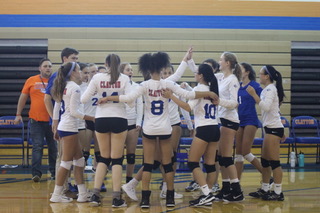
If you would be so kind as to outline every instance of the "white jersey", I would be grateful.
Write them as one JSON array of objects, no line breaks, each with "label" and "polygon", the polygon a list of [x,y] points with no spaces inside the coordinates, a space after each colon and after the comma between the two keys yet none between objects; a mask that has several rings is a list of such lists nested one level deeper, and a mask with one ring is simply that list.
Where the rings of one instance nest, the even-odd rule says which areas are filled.
[{"label": "white jersey", "polygon": [[238,102],[238,92],[240,85],[238,81],[238,80],[234,74],[232,74],[225,78],[223,73],[217,73],[215,75],[217,79],[218,83],[219,91],[219,97],[220,101],[218,109],[218,118],[223,118],[231,121],[237,123],[239,123],[239,119],[237,110]]},{"label": "white jersey", "polygon": [[[195,128],[200,127],[198,126],[218,125],[217,114],[217,106],[213,105],[210,99],[202,98],[201,99],[197,99],[188,101],[188,103],[190,107],[193,111],[194,112],[194,116]],[[202,84],[197,84],[199,85],[194,88],[194,91],[210,91],[209,86]]]},{"label": "white jersey", "polygon": [[[78,127],[79,131],[81,129],[85,129],[86,125],[85,124],[85,120],[81,119],[78,119]],[[81,95],[83,94],[86,89],[88,85],[88,84],[84,82],[82,82],[81,86],[80,84],[80,89]],[[84,110],[84,104],[80,103],[79,107],[79,111],[84,114],[85,110],[84,112],[85,108]]]},{"label": "white jersey", "polygon": [[283,128],[283,125],[281,121],[280,114],[279,103],[279,99],[277,93],[277,89],[274,84],[270,84],[262,90],[260,97],[261,100],[259,104],[261,110],[263,127],[274,128]]},{"label": "white jersey", "polygon": [[[81,97],[81,103],[85,103],[92,99],[92,96],[97,92],[98,97],[116,96],[130,93],[131,86],[129,81],[129,77],[123,74],[120,74],[119,78],[114,84],[110,84],[110,79],[111,77],[109,73],[99,73],[94,75],[89,84],[85,92]],[[101,104],[97,106],[96,111],[95,118],[115,117],[119,118],[123,118],[127,119],[127,115],[124,103],[114,102],[111,101],[105,104]]]},{"label": "white jersey", "polygon": [[148,135],[167,135],[171,134],[172,130],[170,123],[169,113],[168,106],[168,99],[162,97],[162,91],[167,88],[172,90],[176,95],[184,97],[190,99],[195,99],[195,92],[190,92],[183,89],[172,81],[164,80],[154,80],[150,79],[141,83],[139,88],[133,93],[124,96],[120,96],[120,102],[131,102],[135,100],[138,96],[144,95],[145,104],[144,107],[144,117],[143,132]]},{"label": "white jersey", "polygon": [[[134,106],[130,106],[126,104],[126,109],[128,122],[128,126],[134,125],[142,127],[143,108],[143,101],[141,96],[136,99]],[[131,82],[132,91],[136,90],[139,86],[140,85],[134,82]]]},{"label": "white jersey", "polygon": [[58,130],[63,131],[74,132],[78,132],[78,119],[82,119],[84,118],[84,114],[83,113],[79,111],[80,99],[81,92],[80,89],[79,85],[78,85],[73,81],[68,81],[65,90],[64,90],[62,102],[60,103],[55,102],[53,118],[54,120],[58,120],[59,118],[59,109],[61,113],[61,118],[59,123],[58,126]]},{"label": "white jersey", "polygon": [[[170,124],[173,125],[174,125],[181,122],[179,111],[179,107],[175,102],[170,99],[169,100],[168,106],[169,110]],[[175,95],[178,99],[180,97],[178,97]]]}]

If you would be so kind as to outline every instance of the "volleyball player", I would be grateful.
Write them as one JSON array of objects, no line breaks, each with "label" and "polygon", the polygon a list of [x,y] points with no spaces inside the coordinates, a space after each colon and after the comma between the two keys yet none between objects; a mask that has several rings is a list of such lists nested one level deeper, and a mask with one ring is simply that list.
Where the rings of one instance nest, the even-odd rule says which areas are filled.
[{"label": "volleyball player", "polygon": [[161,79],[161,71],[169,65],[170,59],[166,53],[160,52],[154,54],[148,53],[140,57],[139,62],[139,69],[145,77],[150,72],[151,79],[141,83],[139,88],[129,95],[123,96],[110,96],[100,99],[99,103],[105,103],[109,101],[132,102],[139,96],[144,95],[145,104],[143,134],[144,165],[142,179],[142,199],[140,205],[141,208],[149,208],[151,191],[149,189],[149,185],[151,178],[151,174],[154,162],[154,156],[156,145],[156,140],[159,139],[160,149],[162,156],[162,165],[165,172],[165,178],[167,182],[166,205],[168,207],[175,206],[173,179],[174,180],[172,163],[171,159],[172,155],[172,147],[170,140],[172,129],[168,112],[168,99],[161,96],[164,89],[168,88],[178,95],[189,99],[207,97],[216,98],[215,94],[211,92],[189,92],[176,85],[172,82]]},{"label": "volleyball player", "polygon": [[241,63],[240,66],[242,73],[242,80],[238,93],[238,102],[239,104],[238,109],[239,119],[240,121],[239,128],[236,134],[236,145],[235,162],[235,166],[237,170],[237,174],[240,181],[242,175],[244,159],[248,160],[261,174],[262,170],[262,167],[258,159],[251,153],[251,149],[257,129],[259,125],[259,122],[255,106],[256,104],[255,100],[252,97],[246,90],[249,86],[253,87],[258,95],[259,96],[262,90],[260,86],[256,81],[256,76],[255,72],[250,64],[246,63]]},{"label": "volleyball player", "polygon": [[[220,133],[216,116],[216,106],[212,104],[211,100],[206,98],[191,100],[187,103],[181,101],[170,92],[168,96],[164,96],[171,99],[181,107],[188,111],[193,110],[196,130],[196,134],[191,145],[188,160],[188,167],[192,172],[194,178],[199,185],[203,195],[202,195],[197,199],[189,201],[190,206],[210,205],[215,198],[210,190],[213,186],[216,169],[215,166],[215,158],[217,145],[220,135]],[[216,77],[215,77],[211,66],[206,64],[201,64],[195,77],[196,81],[198,82],[198,86],[194,88],[194,91],[211,91],[218,95],[218,85]],[[199,161],[204,154],[204,165],[207,175],[204,175],[199,165]]]},{"label": "volleyball player", "polygon": [[[91,203],[96,206],[101,204],[100,189],[106,174],[109,165],[112,164],[112,178],[113,196],[112,207],[124,207],[127,205],[121,197],[121,189],[123,154],[124,145],[127,134],[127,127],[128,125],[125,104],[117,102],[103,105],[98,105],[96,109],[95,120],[95,130],[100,150],[101,156],[97,166],[94,185],[93,195],[91,199]],[[81,102],[85,103],[89,101],[97,91],[99,97],[107,97],[116,95],[129,93],[131,89],[130,80],[128,76],[124,75],[119,72],[120,58],[117,54],[111,54],[106,57],[105,64],[107,71],[106,73],[99,73],[94,76],[90,82],[87,89],[81,97]]]},{"label": "volleyball player", "polygon": [[[282,178],[283,172],[280,163],[280,143],[284,137],[284,129],[280,115],[280,104],[283,102],[284,94],[282,83],[282,76],[272,65],[265,65],[260,71],[260,83],[265,86],[261,93],[260,98],[257,94],[254,88],[248,85],[247,91],[254,99],[256,103],[260,105],[262,116],[262,121],[265,132],[261,155],[262,173],[262,183],[261,187],[257,192],[249,193],[250,196],[263,199],[264,200],[271,200],[282,201],[284,200],[284,196],[282,192]],[[274,191],[270,191],[269,181],[271,176],[270,166],[272,171],[274,179]],[[276,80],[276,85],[272,84]]]},{"label": "volleyball player", "polygon": [[69,63],[62,65],[58,72],[56,79],[54,80],[54,84],[52,88],[52,96],[56,102],[54,108],[53,119],[56,123],[59,118],[59,111],[61,107],[61,118],[57,128],[57,132],[55,132],[56,137],[59,135],[62,146],[62,160],[58,171],[55,188],[50,200],[52,202],[70,202],[74,199],[62,196],[63,189],[63,185],[73,164],[74,167],[74,176],[79,192],[77,200],[79,202],[87,202],[90,198],[84,183],[83,174],[85,163],[78,137],[78,119],[93,120],[95,119],[78,111],[78,107],[80,103],[80,89],[79,85],[81,82],[79,67],[76,62],[69,62]]}]

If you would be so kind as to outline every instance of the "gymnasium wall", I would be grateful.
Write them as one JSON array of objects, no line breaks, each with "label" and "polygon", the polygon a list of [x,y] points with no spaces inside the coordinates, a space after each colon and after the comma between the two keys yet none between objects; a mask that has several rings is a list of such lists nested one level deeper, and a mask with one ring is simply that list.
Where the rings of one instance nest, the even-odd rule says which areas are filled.
[{"label": "gymnasium wall", "polygon": [[[14,0],[8,1],[0,0],[0,38],[25,39],[43,38],[48,39],[48,56],[53,61],[55,70],[61,62],[60,57],[60,51],[67,46],[74,47],[80,51],[80,61],[102,64],[107,54],[111,52],[119,54],[122,60],[132,63],[135,71],[135,81],[143,80],[137,72],[137,58],[146,52],[165,51],[169,53],[173,64],[176,69],[189,45],[194,45],[194,58],[197,63],[201,63],[205,58],[213,58],[218,60],[223,51],[231,51],[237,54],[239,63],[243,61],[253,64],[257,73],[262,65],[269,64],[273,65],[283,74],[286,99],[281,108],[283,115],[290,119],[291,41],[320,41],[320,1],[300,1],[294,0],[290,1],[226,0],[164,0],[160,1],[150,0],[137,0],[133,1],[125,0],[67,0],[50,0],[42,1],[36,0],[28,1]],[[189,69],[181,80],[192,82],[194,77]]]}]

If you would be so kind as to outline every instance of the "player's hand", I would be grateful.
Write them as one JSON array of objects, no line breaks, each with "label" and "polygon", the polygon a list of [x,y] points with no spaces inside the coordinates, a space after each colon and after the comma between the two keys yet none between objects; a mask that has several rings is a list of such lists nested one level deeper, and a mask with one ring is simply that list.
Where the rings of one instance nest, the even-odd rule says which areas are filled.
[{"label": "player's hand", "polygon": [[254,96],[256,93],[255,89],[251,86],[249,84],[246,90],[251,96]]},{"label": "player's hand", "polygon": [[173,93],[172,92],[170,89],[165,89],[164,91],[163,89],[162,96],[165,98],[170,99]]}]

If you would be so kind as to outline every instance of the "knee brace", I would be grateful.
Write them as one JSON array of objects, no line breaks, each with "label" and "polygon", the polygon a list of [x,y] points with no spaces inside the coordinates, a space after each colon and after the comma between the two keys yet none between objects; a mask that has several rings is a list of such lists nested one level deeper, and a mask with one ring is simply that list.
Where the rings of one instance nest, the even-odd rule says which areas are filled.
[{"label": "knee brace", "polygon": [[221,157],[222,156],[218,155],[218,150],[216,153],[215,162],[219,162],[219,160]]},{"label": "knee brace", "polygon": [[254,160],[255,156],[251,153],[248,154],[243,157],[249,162],[252,162]]},{"label": "knee brace", "polygon": [[207,173],[211,173],[216,171],[216,169],[215,164],[211,165],[205,164],[204,165],[206,172]]},{"label": "knee brace", "polygon": [[244,160],[244,156],[239,154],[236,154],[235,157],[235,162],[243,162]]},{"label": "knee brace", "polygon": [[83,156],[85,159],[85,161],[86,163],[90,155],[90,152],[88,151],[83,151]]},{"label": "knee brace", "polygon": [[173,172],[173,170],[172,163],[168,163],[170,164],[162,165],[165,173]]},{"label": "knee brace", "polygon": [[177,152],[174,151],[173,154],[172,160],[172,164],[175,164],[173,163],[177,162]]},{"label": "knee brace", "polygon": [[220,158],[219,163],[220,165],[225,167],[226,168],[234,164],[232,157],[221,157],[221,160]]},{"label": "knee brace", "polygon": [[119,158],[115,158],[117,159],[112,158],[111,160],[112,166],[117,165],[122,165],[123,163],[123,157]]},{"label": "knee brace", "polygon": [[135,164],[135,154],[128,154],[126,155],[127,159],[127,164]]},{"label": "knee brace", "polygon": [[108,168],[111,162],[111,158],[105,158],[101,156],[100,157],[99,162],[104,163]]},{"label": "knee brace", "polygon": [[145,163],[143,164],[144,168],[143,166],[143,171],[150,172],[152,172],[152,170],[154,166],[154,164],[149,164]]},{"label": "knee brace", "polygon": [[270,165],[269,161],[261,157],[261,164],[263,168],[266,168],[270,166]]},{"label": "knee brace", "polygon": [[72,161],[61,161],[60,166],[68,170],[70,170],[72,166]]},{"label": "knee brace", "polygon": [[156,161],[155,159],[153,166],[153,168],[151,169],[155,170],[159,168],[161,164],[160,161]]},{"label": "knee brace", "polygon": [[73,160],[73,165],[79,167],[84,167],[85,165],[85,158],[83,157],[80,158],[76,160]]},{"label": "knee brace", "polygon": [[98,151],[94,153],[95,155],[96,162],[100,162],[101,158],[101,154],[100,151]]},{"label": "knee brace", "polygon": [[280,163],[280,161],[279,160],[273,161],[275,160],[270,160],[269,162],[272,169],[273,170],[281,166]]},{"label": "knee brace", "polygon": [[199,167],[200,167],[199,162],[188,162],[187,164],[188,168],[192,171],[191,172],[195,169]]}]

